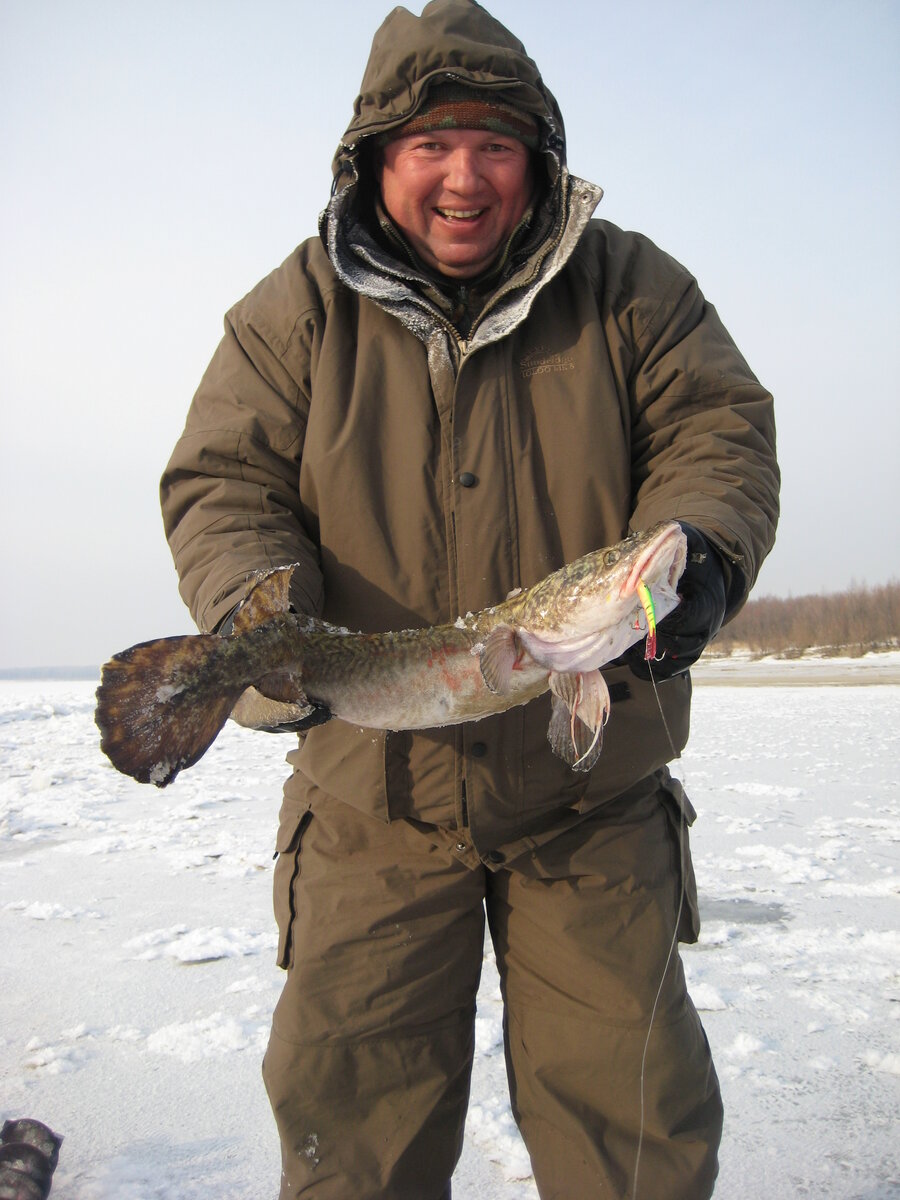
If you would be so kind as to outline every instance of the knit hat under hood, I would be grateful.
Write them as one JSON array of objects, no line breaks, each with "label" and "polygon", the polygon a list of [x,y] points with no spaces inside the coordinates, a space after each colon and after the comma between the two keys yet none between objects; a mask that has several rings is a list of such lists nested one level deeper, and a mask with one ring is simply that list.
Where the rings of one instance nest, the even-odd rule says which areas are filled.
[{"label": "knit hat under hood", "polygon": [[377,141],[382,144],[403,136],[456,129],[475,129],[515,138],[534,151],[539,147],[539,129],[537,120],[530,114],[508,102],[491,90],[474,88],[465,84],[448,83],[433,85],[413,117],[378,136]]}]

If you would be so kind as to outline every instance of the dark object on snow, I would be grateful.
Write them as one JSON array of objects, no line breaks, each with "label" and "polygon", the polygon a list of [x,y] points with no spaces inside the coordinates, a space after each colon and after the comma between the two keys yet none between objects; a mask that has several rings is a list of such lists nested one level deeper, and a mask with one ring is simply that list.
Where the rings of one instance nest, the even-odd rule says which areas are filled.
[{"label": "dark object on snow", "polygon": [[56,1167],[62,1138],[40,1122],[29,1118],[5,1121],[0,1135],[0,1200],[45,1200],[50,1193],[52,1174]]}]

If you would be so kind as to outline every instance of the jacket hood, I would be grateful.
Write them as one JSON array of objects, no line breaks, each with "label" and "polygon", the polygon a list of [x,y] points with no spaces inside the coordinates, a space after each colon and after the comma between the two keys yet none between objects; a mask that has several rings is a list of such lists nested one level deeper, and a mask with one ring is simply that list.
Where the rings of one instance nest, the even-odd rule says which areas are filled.
[{"label": "jacket hood", "polygon": [[403,123],[417,112],[429,88],[436,83],[455,82],[499,91],[505,99],[536,117],[541,131],[540,150],[546,155],[549,177],[554,180],[565,163],[565,138],[563,120],[556,101],[521,42],[474,0],[431,0],[418,17],[403,7],[394,8],[376,33],[352,117],[333,161],[335,191],[356,178],[359,144],[365,139]]}]

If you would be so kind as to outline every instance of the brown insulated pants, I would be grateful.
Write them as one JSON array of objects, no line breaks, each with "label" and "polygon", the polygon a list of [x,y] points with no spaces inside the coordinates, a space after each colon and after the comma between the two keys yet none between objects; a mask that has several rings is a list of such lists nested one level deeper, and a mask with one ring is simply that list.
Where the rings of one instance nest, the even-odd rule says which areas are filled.
[{"label": "brown insulated pants", "polygon": [[[641,1121],[642,1061],[650,1017],[669,951],[679,896],[679,850],[672,796],[664,791],[614,803],[509,869],[472,871],[454,861],[405,821],[384,825],[318,793],[309,812],[283,808],[275,886],[283,965],[290,966],[262,1069],[282,1141],[281,1200],[442,1200],[461,1149],[473,1051],[473,1018],[483,951],[484,911],[488,914],[506,1005],[506,1047],[513,1111],[527,1145],[542,1200],[631,1199]],[[675,952],[665,975],[643,1070],[643,1132],[637,1200],[704,1200],[712,1194],[722,1117],[718,1086],[703,1028],[687,995],[680,959]]]}]

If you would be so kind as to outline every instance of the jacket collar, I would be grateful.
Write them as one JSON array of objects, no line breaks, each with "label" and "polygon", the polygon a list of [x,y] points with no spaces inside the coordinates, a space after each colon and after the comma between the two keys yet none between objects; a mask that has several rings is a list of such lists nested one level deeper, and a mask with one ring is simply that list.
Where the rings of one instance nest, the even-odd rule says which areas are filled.
[{"label": "jacket collar", "polygon": [[354,184],[336,191],[319,220],[320,234],[336,273],[345,285],[383,307],[426,343],[440,325],[471,349],[506,335],[525,318],[538,292],[564,267],[602,196],[602,188],[569,175],[563,166],[536,238],[518,230],[506,249],[496,277],[484,278],[484,302],[463,333],[452,324],[453,296],[415,258],[395,230],[388,237],[383,225],[379,224],[380,238],[361,217]]}]

